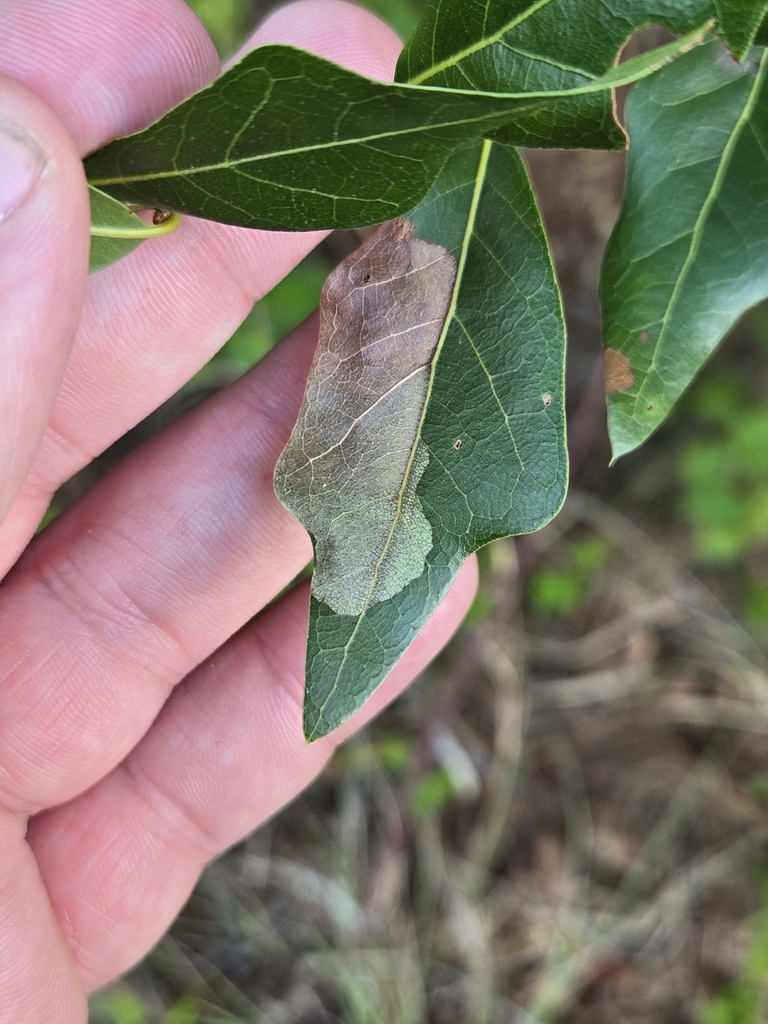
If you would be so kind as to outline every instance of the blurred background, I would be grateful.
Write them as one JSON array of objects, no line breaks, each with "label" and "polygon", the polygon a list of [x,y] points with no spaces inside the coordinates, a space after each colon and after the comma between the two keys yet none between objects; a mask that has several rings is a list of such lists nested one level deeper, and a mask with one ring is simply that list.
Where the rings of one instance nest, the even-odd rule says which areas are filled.
[{"label": "blurred background", "polygon": [[[172,931],[136,970],[92,999],[92,1024],[424,1024],[686,1024],[746,1024],[768,1021],[768,319],[766,307],[749,315],[706,368],[670,422],[644,447],[610,469],[602,388],[597,282],[602,251],[617,214],[623,179],[622,153],[527,153],[563,288],[570,338],[568,374],[572,489],[563,513],[539,534],[495,543],[481,552],[482,585],[467,622],[449,648],[396,704],[339,752],[325,774],[297,802],[209,868]],[[50,515],[60,512],[131,448],[249,368],[316,305],[325,275],[361,241],[354,232],[336,232],[264,299],[213,361],[172,400],[59,492]],[[223,56],[230,54],[274,4],[268,0],[188,0],[207,26]],[[369,0],[366,4],[406,37],[418,18],[420,0]]]}]

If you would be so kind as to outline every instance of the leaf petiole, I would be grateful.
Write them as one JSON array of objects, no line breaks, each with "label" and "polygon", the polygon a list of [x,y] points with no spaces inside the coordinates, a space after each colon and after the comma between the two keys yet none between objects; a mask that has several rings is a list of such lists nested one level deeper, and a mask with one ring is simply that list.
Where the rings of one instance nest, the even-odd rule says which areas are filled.
[{"label": "leaf petiole", "polygon": [[101,238],[124,239],[134,239],[138,240],[159,237],[171,234],[177,230],[183,217],[177,213],[173,213],[158,224],[146,224],[141,221],[142,227],[122,226],[91,225],[91,236]]}]

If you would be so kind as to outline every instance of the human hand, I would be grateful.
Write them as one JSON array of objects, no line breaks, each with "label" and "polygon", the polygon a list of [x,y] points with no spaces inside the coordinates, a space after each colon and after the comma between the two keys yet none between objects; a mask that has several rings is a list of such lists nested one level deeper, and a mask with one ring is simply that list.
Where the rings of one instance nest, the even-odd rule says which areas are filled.
[{"label": "human hand", "polygon": [[[0,1024],[78,1024],[87,1020],[86,993],[128,968],[155,943],[183,904],[204,864],[266,819],[310,782],[339,742],[396,695],[446,642],[472,599],[476,571],[471,561],[431,622],[366,708],[336,734],[307,746],[300,728],[307,587],[262,611],[311,557],[310,539],[272,494],[272,469],[295,418],[316,335],[314,320],[302,326],[247,376],[144,446],[32,543],[28,543],[56,487],[174,392],[221,346],[260,295],[273,286],[322,236],[258,233],[187,219],[176,235],[146,244],[124,261],[87,280],[88,201],[79,157],[114,137],[142,127],[214,77],[220,69],[210,39],[181,0],[0,0],[0,200],[13,210],[0,222],[0,520],[0,573],[13,566],[0,587]],[[400,42],[372,16],[335,0],[306,0],[269,18],[254,40],[292,42],[375,77],[391,77]],[[27,184],[10,174],[14,159],[28,174]]]}]

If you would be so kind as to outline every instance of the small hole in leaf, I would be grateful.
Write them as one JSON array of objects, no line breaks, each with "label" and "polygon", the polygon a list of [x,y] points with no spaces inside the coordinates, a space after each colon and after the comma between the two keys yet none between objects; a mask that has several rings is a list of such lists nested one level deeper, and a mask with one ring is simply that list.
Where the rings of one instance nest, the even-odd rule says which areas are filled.
[{"label": "small hole in leaf", "polygon": [[460,438],[454,442],[453,447],[454,451],[458,452],[461,448],[463,444],[463,440]]}]

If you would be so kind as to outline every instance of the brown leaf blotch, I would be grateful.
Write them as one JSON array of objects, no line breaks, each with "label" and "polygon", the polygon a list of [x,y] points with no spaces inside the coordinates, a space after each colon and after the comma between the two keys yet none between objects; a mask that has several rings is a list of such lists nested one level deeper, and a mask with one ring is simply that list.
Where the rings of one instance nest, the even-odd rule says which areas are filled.
[{"label": "brown leaf blotch", "polygon": [[421,418],[428,395],[431,366],[451,300],[457,270],[455,259],[441,246],[414,237],[413,225],[401,218],[385,224],[331,274],[323,290],[320,306],[320,335],[297,425],[278,463],[274,480],[279,498],[308,528],[315,541],[314,596],[341,615],[361,615],[372,605],[392,597],[423,572],[426,557],[432,546],[432,530],[415,490],[429,463],[429,451],[420,439]]},{"label": "brown leaf blotch", "polygon": [[626,391],[631,388],[635,380],[630,361],[624,354],[612,348],[606,348],[603,355],[605,383],[605,389],[607,394]]}]

